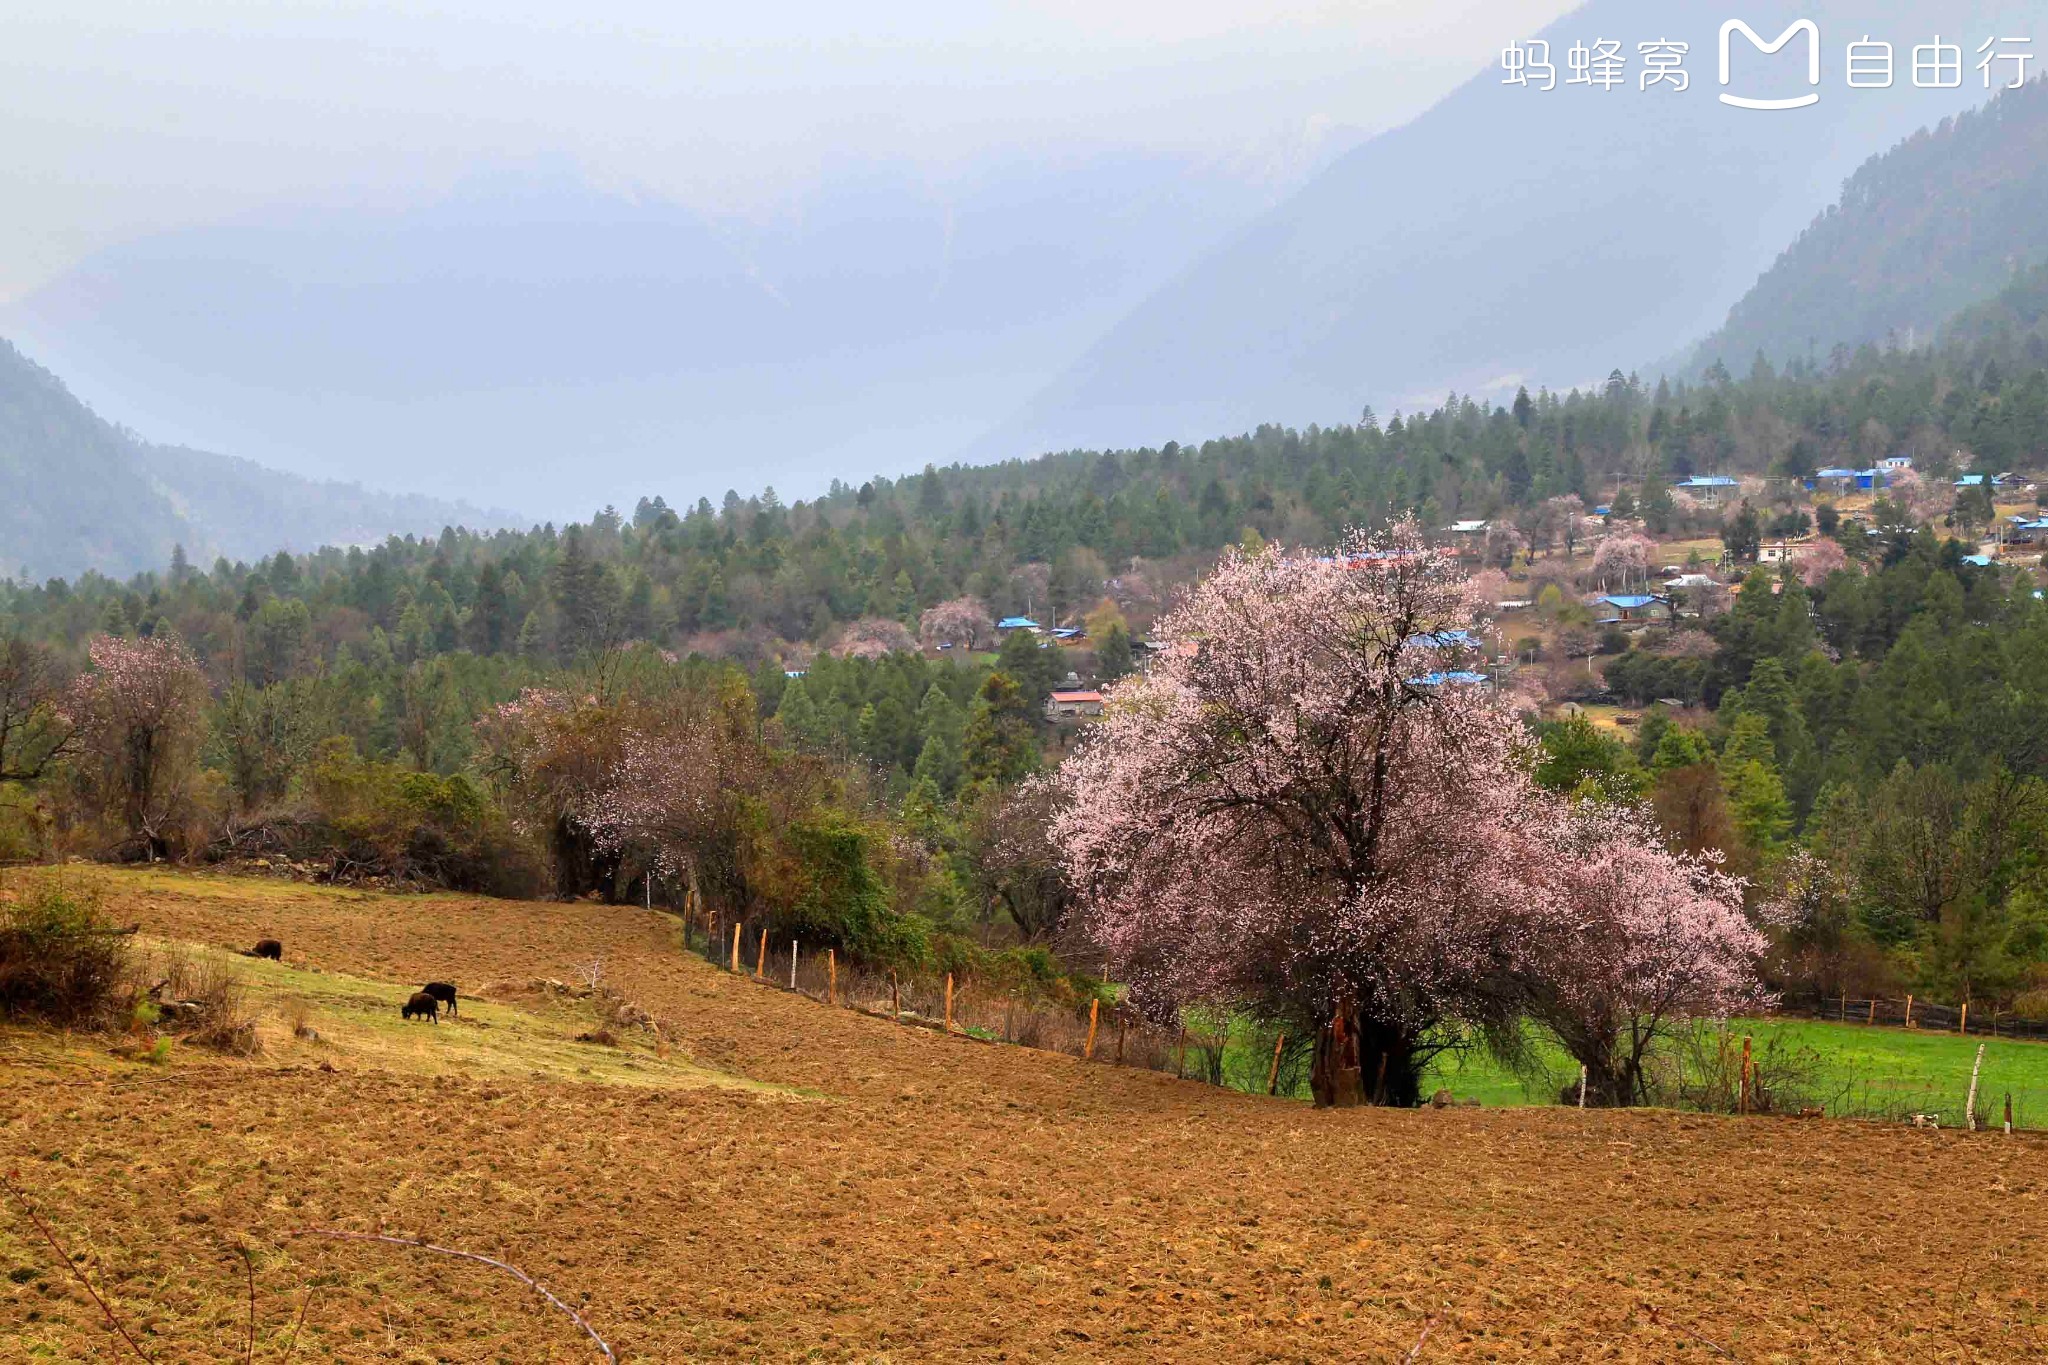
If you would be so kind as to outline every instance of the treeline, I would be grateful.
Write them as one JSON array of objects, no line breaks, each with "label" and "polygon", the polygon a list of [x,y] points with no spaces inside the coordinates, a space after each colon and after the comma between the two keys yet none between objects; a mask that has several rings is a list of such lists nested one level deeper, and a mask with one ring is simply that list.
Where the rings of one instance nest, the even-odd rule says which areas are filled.
[{"label": "treeline", "polygon": [[[0,583],[0,619],[10,631],[75,651],[94,632],[150,634],[165,624],[188,642],[216,679],[262,686],[358,664],[380,674],[458,653],[560,667],[627,640],[756,663],[798,664],[849,639],[915,634],[928,611],[969,601],[989,620],[1014,613],[1074,625],[1107,597],[1140,628],[1221,546],[1253,536],[1297,544],[1332,544],[1347,526],[1383,524],[1393,512],[1418,508],[1427,527],[1456,518],[1514,517],[1566,496],[1594,506],[1618,487],[1663,530],[1685,522],[1667,494],[1672,482],[1701,471],[1806,476],[1818,469],[1910,453],[1928,480],[1943,480],[1959,467],[2027,468],[2048,425],[2048,367],[2038,329],[2048,290],[2014,288],[1995,321],[1959,331],[1957,344],[1937,351],[1844,350],[1779,371],[1760,361],[1739,381],[1718,368],[1704,384],[1646,386],[1617,372],[1596,392],[1523,394],[1504,407],[1455,396],[1433,411],[1299,432],[1275,427],[1195,446],[1055,456],[838,486],[818,500],[786,505],[771,491],[678,509],[647,498],[627,517],[608,510],[581,524],[483,535],[451,529],[436,537],[201,568],[177,556],[165,570],[121,583],[90,575],[76,582]],[[1522,516],[1540,540],[1544,519]]]}]

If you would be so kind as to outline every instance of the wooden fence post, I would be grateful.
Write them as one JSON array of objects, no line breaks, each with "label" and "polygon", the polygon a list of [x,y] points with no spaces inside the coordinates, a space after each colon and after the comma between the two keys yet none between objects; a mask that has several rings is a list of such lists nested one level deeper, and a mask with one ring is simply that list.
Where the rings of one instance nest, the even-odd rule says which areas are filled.
[{"label": "wooden fence post", "polygon": [[798,956],[799,944],[793,938],[790,971],[790,988],[795,991],[797,984]]},{"label": "wooden fence post", "polygon": [[836,1004],[836,950],[828,948],[828,1004]]},{"label": "wooden fence post", "polygon": [[1586,1106],[1586,1101],[1589,1071],[1587,1065],[1582,1063],[1577,1098],[1577,1107],[1582,1111]]},{"label": "wooden fence post", "polygon": [[765,979],[765,966],[767,946],[766,931],[764,926],[760,934],[755,975],[755,979]]},{"label": "wooden fence post", "polygon": [[2009,1090],[2005,1095],[2004,1108],[2004,1134],[2010,1136],[2013,1130],[2012,1105],[2011,1094]]},{"label": "wooden fence post", "polygon": [[944,1009],[944,1023],[945,1031],[949,1033],[953,1030],[953,1013],[954,979],[950,972],[946,978]]},{"label": "wooden fence post", "polygon": [[741,924],[736,922],[733,927],[731,954],[731,971],[736,974],[740,971],[740,944],[742,929]]},{"label": "wooden fence post", "polygon": [[1277,1078],[1280,1061],[1286,1040],[1286,1036],[1283,1031],[1277,1038],[1269,1070],[1268,1095],[1273,1097],[1277,1092]]},{"label": "wooden fence post", "polygon": [[1740,1089],[1738,1112],[1745,1115],[1749,1112],[1752,1074],[1752,1038],[1746,1035],[1743,1040]]},{"label": "wooden fence post", "polygon": [[1084,1048],[1084,1060],[1091,1060],[1096,1040],[1100,1000],[1096,998],[1091,1000],[1090,1014],[1088,1031]]},{"label": "wooden fence post", "polygon": [[1869,1003],[1869,1014],[1867,1024],[1874,1026],[1875,1022],[1875,1013],[1877,1006],[1877,1000],[1874,996]]},{"label": "wooden fence post", "polygon": [[1912,1028],[1912,1012],[1914,997],[1910,992],[1906,997],[1904,1027],[1908,1029]]},{"label": "wooden fence post", "polygon": [[1967,1022],[1969,1003],[1966,999],[1960,1007],[1959,1028],[1959,1034],[1967,1036]]},{"label": "wooden fence post", "polygon": [[1966,1112],[1965,1127],[1966,1131],[1975,1131],[1974,1108],[1982,1062],[1986,1045],[1981,1042],[1976,1052],[1966,1104]]}]

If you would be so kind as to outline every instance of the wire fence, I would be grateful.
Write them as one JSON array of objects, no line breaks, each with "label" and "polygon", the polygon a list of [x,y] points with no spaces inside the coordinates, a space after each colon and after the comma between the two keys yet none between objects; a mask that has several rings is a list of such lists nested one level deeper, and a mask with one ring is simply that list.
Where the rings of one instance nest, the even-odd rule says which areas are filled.
[{"label": "wire fence", "polygon": [[1989,1006],[1948,1005],[1922,1000],[1910,995],[1897,998],[1858,998],[1810,996],[1784,1002],[1780,1011],[1820,1020],[1877,1027],[1893,1027],[2030,1041],[2048,1041],[2048,1020],[2021,1016]]}]

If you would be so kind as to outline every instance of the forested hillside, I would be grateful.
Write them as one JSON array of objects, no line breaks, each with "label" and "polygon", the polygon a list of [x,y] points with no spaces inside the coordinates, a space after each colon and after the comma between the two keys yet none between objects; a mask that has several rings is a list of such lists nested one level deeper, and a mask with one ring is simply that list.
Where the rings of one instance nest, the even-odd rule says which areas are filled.
[{"label": "forested hillside", "polygon": [[145,442],[95,415],[54,375],[0,341],[0,572],[73,576],[89,570],[121,576],[168,564],[173,548],[182,545],[193,558],[254,557],[285,548],[307,550],[326,544],[372,543],[394,533],[429,533],[451,523],[488,527],[505,519],[472,506],[372,492],[355,485],[306,480],[232,457]]},{"label": "forested hillside", "polygon": [[[1568,496],[1595,505],[1622,487],[1666,528],[1690,515],[1669,489],[1690,474],[1810,475],[1815,469],[1910,454],[1931,483],[1964,468],[2026,469],[2041,461],[2048,422],[2048,361],[2010,325],[1988,336],[1972,321],[1969,346],[1906,353],[1869,347],[1828,360],[1650,389],[1616,372],[1599,391],[1529,395],[1497,407],[1458,397],[1428,412],[1302,432],[1277,427],[1188,447],[1062,455],[839,485],[819,500],[785,505],[771,490],[678,509],[644,498],[629,516],[607,511],[582,524],[486,534],[461,529],[352,549],[205,563],[122,581],[0,589],[0,609],[41,637],[77,641],[110,610],[133,627],[163,616],[204,652],[226,652],[251,617],[274,603],[303,602],[311,615],[307,646],[330,658],[341,645],[374,646],[402,663],[455,649],[566,662],[608,642],[636,640],[760,662],[911,638],[926,611],[964,596],[988,617],[1025,613],[1075,626],[1107,595],[1134,618],[1149,619],[1194,565],[1247,534],[1294,544],[1330,544],[1343,529],[1419,508],[1426,524],[1506,516],[1544,538],[1547,502]],[[110,429],[57,422],[54,431],[98,438],[70,463],[97,460],[94,484],[112,498],[160,496],[122,461],[131,452]],[[83,481],[37,479],[26,486],[33,498],[70,495]],[[79,503],[79,524],[128,524]],[[66,414],[63,392],[45,377],[45,405]],[[2032,295],[2019,289],[2004,306],[2019,310]]]},{"label": "forested hillside", "polygon": [[1820,215],[1732,310],[1726,325],[1697,348],[1695,372],[1718,361],[1745,366],[1759,352],[1776,363],[1869,342],[1929,343],[1948,317],[1995,294],[2020,271],[2048,257],[2048,76],[1920,133],[1866,163],[1845,183],[1840,200]]}]

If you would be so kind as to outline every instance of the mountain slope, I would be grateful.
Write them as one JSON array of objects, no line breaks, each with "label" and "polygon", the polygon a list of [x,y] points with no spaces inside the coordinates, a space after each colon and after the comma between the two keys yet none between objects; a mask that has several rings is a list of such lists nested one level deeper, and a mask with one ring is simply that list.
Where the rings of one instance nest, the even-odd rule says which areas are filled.
[{"label": "mountain slope", "polygon": [[[1581,384],[1707,331],[1868,151],[1985,96],[1981,90],[1855,92],[1842,88],[1840,44],[1867,31],[1906,47],[1926,39],[1930,15],[1919,0],[1752,9],[1745,17],[1768,36],[1805,14],[1818,20],[1825,42],[1822,99],[1810,109],[1767,114],[1721,106],[1715,53],[1726,6],[1691,0],[1646,9],[1630,0],[1594,0],[1547,31],[1559,70],[1571,43],[1610,35],[1628,44],[1664,37],[1690,43],[1688,91],[1506,88],[1497,69],[1486,71],[1410,124],[1373,138],[1142,304],[977,453],[993,456],[1083,444],[1152,443],[1275,422],[1353,420],[1365,402],[1382,407],[1440,401],[1445,389],[1498,390],[1519,383]],[[2032,11],[1996,0],[1959,0],[1939,15],[1942,32],[1998,32]],[[1736,69],[1749,93],[1774,96],[1805,89],[1779,61],[1750,52]]]},{"label": "mountain slope", "polygon": [[2038,362],[2048,358],[2048,261],[2019,272],[1999,293],[1956,314],[1940,331],[1943,344],[1967,350],[1984,347],[1990,354],[2019,357]]},{"label": "mountain slope", "polygon": [[1861,166],[1845,185],[1840,201],[1818,217],[1732,310],[1725,326],[1698,346],[1693,365],[1745,365],[1759,351],[1775,362],[1844,344],[1853,346],[1887,339],[1930,341],[1943,320],[1999,291],[2017,270],[2048,257],[2048,78],[2038,78],[2021,90],[2006,92],[1983,108],[1919,132]]},{"label": "mountain slope", "polygon": [[0,575],[72,576],[90,569],[118,577],[167,564],[174,546],[183,545],[195,564],[220,556],[245,560],[281,549],[308,550],[321,545],[377,542],[392,534],[433,534],[452,522],[485,529],[511,520],[464,504],[370,492],[358,486],[307,480],[228,456],[146,443],[94,414],[53,375],[0,340]]}]

